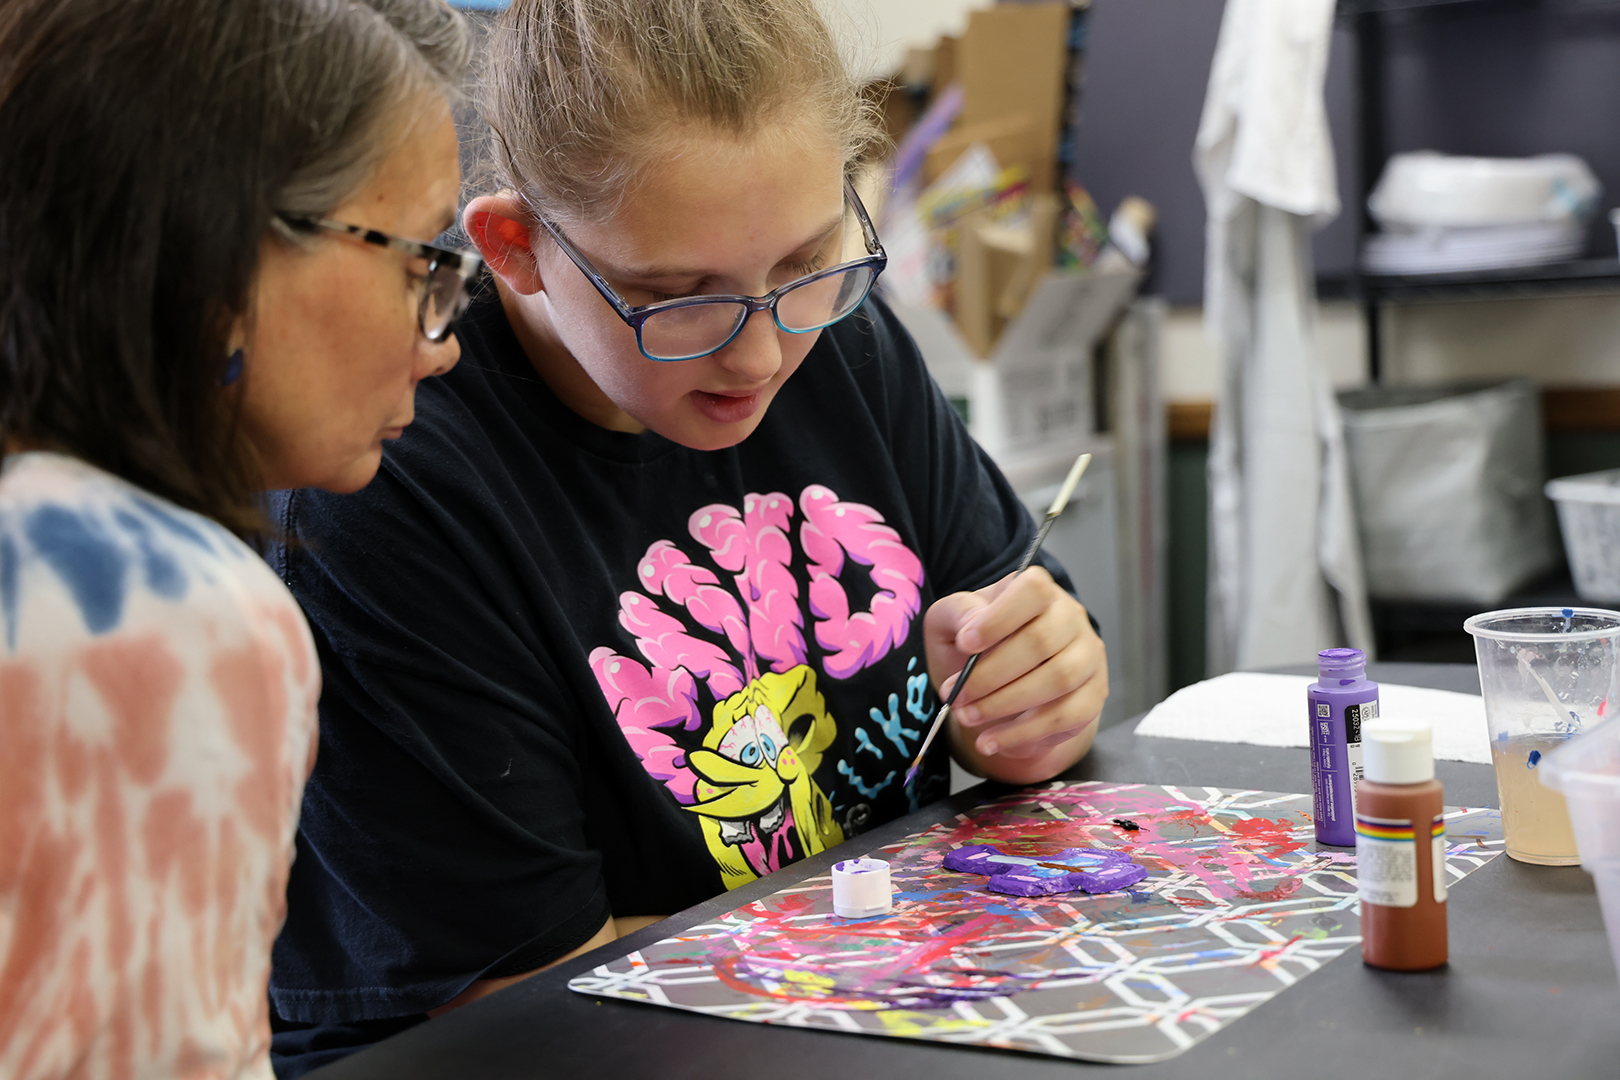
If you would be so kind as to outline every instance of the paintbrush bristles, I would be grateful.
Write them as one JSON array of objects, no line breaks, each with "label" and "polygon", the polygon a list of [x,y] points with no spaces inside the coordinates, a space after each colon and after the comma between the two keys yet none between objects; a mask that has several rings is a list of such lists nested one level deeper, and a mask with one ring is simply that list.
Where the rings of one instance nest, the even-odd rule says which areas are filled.
[{"label": "paintbrush bristles", "polygon": [[[937,715],[907,772],[903,786],[909,786],[921,766],[924,755],[941,728],[954,702],[955,694],[954,688],[951,699],[944,704]],[[958,689],[961,684],[966,679],[958,679]]]}]

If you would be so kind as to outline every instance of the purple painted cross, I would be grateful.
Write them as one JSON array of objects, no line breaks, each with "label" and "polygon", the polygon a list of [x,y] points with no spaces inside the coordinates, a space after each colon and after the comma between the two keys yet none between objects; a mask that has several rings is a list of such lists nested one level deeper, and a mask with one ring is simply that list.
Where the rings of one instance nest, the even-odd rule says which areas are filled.
[{"label": "purple painted cross", "polygon": [[942,861],[945,869],[963,873],[989,875],[989,891],[1020,896],[1038,896],[1081,889],[1088,893],[1109,892],[1129,887],[1147,876],[1147,869],[1132,862],[1128,856],[1120,852],[1101,849],[1072,848],[1064,850],[1051,857],[1039,859],[1003,854],[991,845],[967,845],[948,852]]}]

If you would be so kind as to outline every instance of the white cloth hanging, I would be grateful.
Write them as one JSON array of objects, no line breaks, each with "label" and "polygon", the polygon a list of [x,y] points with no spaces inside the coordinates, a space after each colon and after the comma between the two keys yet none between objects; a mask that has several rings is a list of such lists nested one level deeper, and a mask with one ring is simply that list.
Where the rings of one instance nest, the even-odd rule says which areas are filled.
[{"label": "white cloth hanging", "polygon": [[1317,345],[1311,233],[1340,212],[1323,94],[1335,0],[1227,0],[1194,154],[1208,209],[1205,326],[1219,350],[1223,370],[1211,434],[1210,491],[1209,673],[1313,660],[1317,650],[1346,644],[1372,652],[1372,638],[1339,412]]}]

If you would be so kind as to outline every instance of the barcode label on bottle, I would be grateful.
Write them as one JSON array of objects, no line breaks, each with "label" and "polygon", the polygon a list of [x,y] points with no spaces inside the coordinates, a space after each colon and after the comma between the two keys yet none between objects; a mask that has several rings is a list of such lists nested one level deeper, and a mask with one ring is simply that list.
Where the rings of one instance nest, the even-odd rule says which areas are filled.
[{"label": "barcode label on bottle", "polygon": [[1361,743],[1361,728],[1363,724],[1378,719],[1378,701],[1374,700],[1364,703],[1346,706],[1344,713],[1346,739],[1347,743],[1358,745]]},{"label": "barcode label on bottle", "polygon": [[1391,907],[1413,907],[1417,900],[1417,856],[1416,833],[1413,822],[1408,819],[1383,819],[1356,814],[1358,895],[1363,902]]},{"label": "barcode label on bottle", "polygon": [[1355,810],[1359,784],[1364,775],[1361,730],[1363,724],[1378,719],[1378,701],[1374,700],[1357,705],[1347,706],[1345,710],[1345,728],[1347,751],[1347,763],[1350,775],[1351,803],[1352,815]]}]

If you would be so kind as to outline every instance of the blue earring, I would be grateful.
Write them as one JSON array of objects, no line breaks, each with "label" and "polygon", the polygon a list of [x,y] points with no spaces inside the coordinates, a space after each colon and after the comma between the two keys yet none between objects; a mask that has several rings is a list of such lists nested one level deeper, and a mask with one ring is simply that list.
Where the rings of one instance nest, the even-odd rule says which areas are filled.
[{"label": "blue earring", "polygon": [[235,383],[240,377],[243,369],[245,354],[243,349],[238,348],[230,354],[221,381],[222,385],[229,386]]}]

